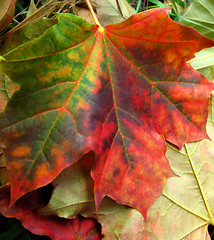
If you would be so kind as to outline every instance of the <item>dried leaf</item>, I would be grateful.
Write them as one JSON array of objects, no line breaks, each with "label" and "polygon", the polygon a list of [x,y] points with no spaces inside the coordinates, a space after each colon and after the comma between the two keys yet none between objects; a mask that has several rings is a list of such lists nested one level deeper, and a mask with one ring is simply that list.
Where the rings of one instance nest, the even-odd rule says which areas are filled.
[{"label": "dried leaf", "polygon": [[104,239],[119,240],[117,239],[126,240],[142,240],[142,235],[144,223],[142,215],[134,209],[124,206],[118,204],[114,201],[108,198],[105,198],[96,212],[95,207],[93,192],[92,178],[90,176],[90,161],[94,154],[90,153],[84,156],[80,161],[62,172],[53,183],[54,190],[48,205],[41,209],[39,212],[44,215],[56,215],[63,218],[74,218],[80,214],[86,217],[93,217],[102,224],[102,234],[104,235]]},{"label": "dried leaf", "polygon": [[1,0],[0,7],[0,33],[12,20],[14,15],[15,9],[16,0]]},{"label": "dried leaf", "polygon": [[99,20],[103,27],[109,24],[111,24],[118,23],[126,19],[136,12],[135,11],[129,4],[126,0],[108,0],[104,1],[100,0],[96,0],[96,8]]},{"label": "dried leaf", "polygon": [[142,216],[139,212],[134,209],[124,206],[117,204],[112,200],[108,198],[105,198],[101,204],[97,212],[96,212],[89,214],[86,213],[86,216],[90,216],[96,219],[101,223],[102,227],[102,233],[104,236],[103,240],[142,240],[143,239],[144,220]]},{"label": "dried leaf", "polygon": [[92,24],[94,24],[94,20],[89,10],[89,9],[84,8],[77,6],[73,6],[73,8],[72,8],[75,14],[78,16],[83,18],[88,22]]},{"label": "dried leaf", "polygon": [[90,175],[90,170],[92,166],[94,158],[94,154],[91,152],[89,152],[75,164],[61,172],[61,174],[54,180],[52,185],[54,188],[54,190],[50,200],[49,204],[40,210],[40,213],[44,215],[56,215],[60,217],[67,218],[75,218],[79,214],[84,214],[84,215],[88,212],[92,213],[95,209],[95,204],[93,190],[93,181]]}]

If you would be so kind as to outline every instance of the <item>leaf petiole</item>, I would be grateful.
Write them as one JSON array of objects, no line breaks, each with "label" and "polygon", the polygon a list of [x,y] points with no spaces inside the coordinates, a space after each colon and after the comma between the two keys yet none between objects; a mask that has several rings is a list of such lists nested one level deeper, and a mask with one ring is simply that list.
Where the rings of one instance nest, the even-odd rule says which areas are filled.
[{"label": "leaf petiole", "polygon": [[101,27],[102,27],[99,21],[98,20],[96,15],[91,4],[89,0],[85,0],[87,4],[90,11],[90,13],[91,13],[95,23]]}]

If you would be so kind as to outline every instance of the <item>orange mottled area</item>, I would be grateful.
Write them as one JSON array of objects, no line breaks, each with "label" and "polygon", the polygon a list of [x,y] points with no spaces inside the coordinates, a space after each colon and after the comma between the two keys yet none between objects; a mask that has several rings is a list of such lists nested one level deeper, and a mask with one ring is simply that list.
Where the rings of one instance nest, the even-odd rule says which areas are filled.
[{"label": "orange mottled area", "polygon": [[25,145],[26,146],[20,146],[14,149],[11,153],[12,156],[18,158],[25,157],[29,156],[31,152],[31,148],[29,146]]}]

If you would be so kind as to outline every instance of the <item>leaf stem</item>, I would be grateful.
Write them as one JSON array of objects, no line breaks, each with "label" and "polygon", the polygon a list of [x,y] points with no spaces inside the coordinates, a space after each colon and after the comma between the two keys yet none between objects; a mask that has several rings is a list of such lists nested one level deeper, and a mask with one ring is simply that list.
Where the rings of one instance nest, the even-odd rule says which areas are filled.
[{"label": "leaf stem", "polygon": [[138,13],[142,2],[142,0],[138,0],[136,9],[136,13]]},{"label": "leaf stem", "polygon": [[91,4],[89,0],[85,0],[87,4],[90,11],[90,13],[91,13],[95,23],[101,27],[102,27],[98,20],[96,15]]}]

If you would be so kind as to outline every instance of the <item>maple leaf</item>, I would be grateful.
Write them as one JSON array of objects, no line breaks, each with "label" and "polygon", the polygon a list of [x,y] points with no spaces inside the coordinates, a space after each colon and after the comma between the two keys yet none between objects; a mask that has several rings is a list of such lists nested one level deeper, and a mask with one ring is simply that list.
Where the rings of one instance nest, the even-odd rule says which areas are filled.
[{"label": "maple leaf", "polygon": [[[91,200],[92,190],[89,176],[89,168],[84,168],[87,158],[90,159],[91,155],[85,155],[83,159],[61,173],[53,183],[54,189],[49,204],[40,210],[41,213],[47,215],[55,215],[66,218],[72,218],[80,213],[86,217],[92,217],[96,219],[101,223],[104,239],[120,240],[131,239],[144,239],[157,240],[168,239],[172,240],[183,239],[192,239],[197,240],[206,239],[210,239],[208,232],[208,224],[214,225],[214,209],[213,200],[214,196],[213,187],[213,181],[214,165],[213,161],[214,153],[214,142],[207,140],[204,140],[193,143],[187,143],[180,151],[168,143],[167,157],[173,170],[181,177],[169,179],[160,198],[153,204],[149,210],[146,222],[143,217],[134,209],[119,205],[110,199],[105,198],[97,210],[94,209]],[[207,128],[210,136],[214,141],[214,113],[213,109],[214,103],[214,92],[211,97]],[[85,184],[77,183],[81,179]],[[67,197],[62,200],[61,197],[63,194]],[[78,188],[78,193],[74,190]],[[88,189],[91,189],[90,195]],[[77,201],[81,198],[81,202]]]},{"label": "maple leaf", "polygon": [[213,162],[214,156],[214,114],[213,110],[214,102],[214,93],[212,93],[210,108],[210,112],[207,123],[207,130],[212,140],[203,140],[198,142],[185,144],[185,146],[179,151],[171,146],[168,147],[167,156],[174,171],[182,177],[178,178],[170,179],[167,183],[160,198],[151,208],[148,213],[148,217],[146,225],[147,233],[151,240],[156,239],[154,236],[158,236],[158,239],[191,239],[197,240],[206,239],[210,239],[208,232],[208,225],[210,224],[214,225],[214,210],[213,197],[214,199],[213,182],[214,166]]},{"label": "maple leaf", "polygon": [[53,240],[98,240],[102,239],[102,235],[99,230],[97,222],[93,219],[89,218],[85,218],[81,216],[77,216],[76,218],[71,220],[67,219],[60,218],[53,216],[42,216],[37,212],[38,208],[42,206],[43,202],[42,197],[41,190],[32,192],[19,199],[12,207],[9,206],[10,198],[10,188],[8,185],[0,188],[0,210],[3,215],[7,217],[14,217],[20,219],[24,227],[35,234],[40,235],[45,235],[49,236]]},{"label": "maple leaf", "polygon": [[21,45],[22,44],[23,44],[34,39],[35,38],[40,37],[45,31],[56,23],[56,20],[54,19],[43,18],[26,26],[24,27],[26,28],[21,29],[13,34],[14,35],[10,36],[0,49],[0,54],[3,55]]},{"label": "maple leaf", "polygon": [[87,212],[91,213],[91,212],[95,211],[95,205],[93,189],[93,180],[90,175],[90,171],[94,160],[94,153],[90,152],[86,154],[76,163],[62,171],[52,183],[54,190],[52,194],[51,198],[48,204],[39,211],[42,215],[56,215],[60,217],[67,218],[75,218],[78,214],[82,215],[83,213],[86,217]]},{"label": "maple leaf", "polygon": [[164,185],[169,177],[174,175],[165,156],[166,148],[165,139],[181,147],[183,143],[209,137],[206,133],[206,123],[208,100],[214,85],[184,61],[193,57],[195,52],[207,47],[213,46],[214,42],[204,37],[192,29],[182,26],[168,18],[167,12],[169,8],[161,8],[134,15],[124,22],[103,28],[96,25],[92,25],[80,18],[69,14],[57,14],[59,23],[45,32],[43,36],[21,46],[6,54],[0,65],[0,69],[10,77],[20,88],[9,101],[5,110],[0,116],[0,128],[1,140],[5,147],[5,152],[8,163],[8,169],[11,181],[11,205],[23,195],[52,181],[61,171],[75,162],[91,149],[95,152],[95,164],[91,174],[94,180],[95,199],[97,208],[104,196],[108,196],[120,203],[134,207],[145,216],[150,206],[161,194]]},{"label": "maple leaf", "polygon": [[199,51],[201,52],[196,53],[195,58],[192,59],[188,61],[192,67],[200,72],[208,79],[212,81],[214,81],[214,47],[206,49]]},{"label": "maple leaf", "polygon": [[72,219],[76,217],[80,214],[85,217],[91,217],[97,220],[102,225],[102,233],[105,239],[117,240],[118,239],[126,240],[131,239],[133,240],[142,239],[142,234],[144,227],[144,220],[142,215],[136,210],[126,206],[120,205],[111,199],[107,197],[104,199],[97,210],[95,208],[95,203],[93,194],[92,179],[90,176],[91,163],[93,159],[93,153],[90,152],[81,159],[78,162],[61,172],[59,176],[53,181],[52,185],[54,189],[49,202],[46,206],[39,210],[39,214],[47,216],[52,215],[56,215],[60,217]]}]

